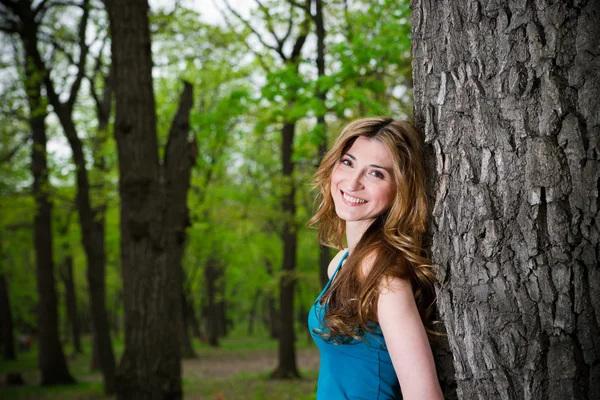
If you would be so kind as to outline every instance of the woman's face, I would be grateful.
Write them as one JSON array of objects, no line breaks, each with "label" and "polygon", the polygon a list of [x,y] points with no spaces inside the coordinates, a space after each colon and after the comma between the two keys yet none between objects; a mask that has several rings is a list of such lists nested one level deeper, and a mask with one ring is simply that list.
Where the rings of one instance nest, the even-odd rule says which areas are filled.
[{"label": "woman's face", "polygon": [[389,208],[394,198],[396,188],[394,183],[392,155],[388,148],[380,141],[359,136],[334,168],[331,179],[331,192],[334,202],[337,215],[348,223],[358,221],[370,223]]}]

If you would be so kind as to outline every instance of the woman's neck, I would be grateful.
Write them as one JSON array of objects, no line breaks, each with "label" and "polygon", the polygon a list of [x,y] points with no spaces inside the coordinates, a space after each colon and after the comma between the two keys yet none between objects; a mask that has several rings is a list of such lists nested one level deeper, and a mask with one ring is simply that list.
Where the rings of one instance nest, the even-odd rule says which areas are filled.
[{"label": "woman's neck", "polygon": [[362,236],[366,231],[373,221],[369,220],[367,221],[358,221],[346,222],[346,238],[348,246],[348,250],[349,254],[352,254],[353,250],[360,240]]}]

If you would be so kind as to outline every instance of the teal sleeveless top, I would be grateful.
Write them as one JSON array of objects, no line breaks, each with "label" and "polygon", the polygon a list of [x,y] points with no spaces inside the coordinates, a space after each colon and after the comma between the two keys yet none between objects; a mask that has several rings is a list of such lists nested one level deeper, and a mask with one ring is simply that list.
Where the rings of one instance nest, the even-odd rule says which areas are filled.
[{"label": "teal sleeveless top", "polygon": [[320,366],[316,400],[381,400],[402,399],[399,383],[388,352],[382,332],[378,325],[373,332],[367,332],[361,340],[352,340],[342,344],[337,344],[322,338],[319,334],[327,331],[322,322],[325,313],[326,305],[322,306],[319,300],[328,288],[348,255],[347,251],[329,281],[317,298],[309,312],[308,323],[310,332],[320,351]]}]

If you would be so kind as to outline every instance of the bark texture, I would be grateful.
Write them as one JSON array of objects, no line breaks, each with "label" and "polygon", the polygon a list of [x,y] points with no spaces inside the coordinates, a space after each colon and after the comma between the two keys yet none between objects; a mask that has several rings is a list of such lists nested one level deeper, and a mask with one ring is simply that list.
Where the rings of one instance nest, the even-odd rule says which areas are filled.
[{"label": "bark texture", "polygon": [[412,4],[412,28],[415,118],[423,127],[435,178],[431,256],[440,269],[442,284],[438,299],[454,361],[458,396],[462,399],[600,399],[600,272],[597,265],[600,252],[598,224],[600,173],[600,14],[598,1],[551,2],[547,1],[498,2],[494,1],[455,2],[446,0],[440,2],[415,0]]},{"label": "bark texture", "polygon": [[178,109],[172,123],[163,163],[159,163],[154,94],[153,96],[151,45],[148,16],[149,8],[146,0],[106,0],[111,27],[114,82],[116,105],[115,132],[120,170],[119,189],[121,201],[121,261],[125,318],[125,352],[117,371],[116,390],[118,399],[182,399],[181,375],[182,285],[181,252],[183,248],[187,211],[185,206],[190,170],[194,162],[195,151],[188,144],[189,114],[193,101],[192,86],[185,82]]}]

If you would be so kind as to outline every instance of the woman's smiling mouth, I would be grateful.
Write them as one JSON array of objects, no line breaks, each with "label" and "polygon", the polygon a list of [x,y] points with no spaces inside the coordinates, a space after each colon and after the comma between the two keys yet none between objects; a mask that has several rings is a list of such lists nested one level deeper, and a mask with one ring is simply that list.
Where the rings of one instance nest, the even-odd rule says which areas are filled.
[{"label": "woman's smiling mouth", "polygon": [[349,205],[358,205],[363,204],[367,202],[366,200],[351,196],[340,190],[341,193],[343,198],[348,205],[349,202]]}]

